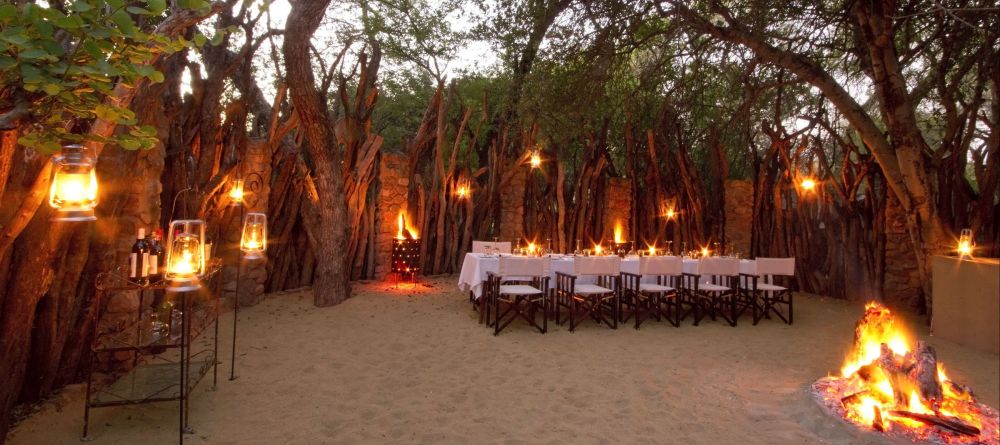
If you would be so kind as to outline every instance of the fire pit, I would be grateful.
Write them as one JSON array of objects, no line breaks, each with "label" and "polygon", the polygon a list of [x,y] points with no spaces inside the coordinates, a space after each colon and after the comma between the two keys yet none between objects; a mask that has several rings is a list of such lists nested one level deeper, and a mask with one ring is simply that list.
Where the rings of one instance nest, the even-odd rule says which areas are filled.
[{"label": "fire pit", "polygon": [[920,340],[914,344],[889,310],[878,303],[869,303],[863,316],[856,325],[854,346],[839,375],[821,378],[813,384],[811,390],[814,400],[829,413],[864,429],[915,442],[938,444],[1000,444],[1000,418],[995,410],[977,401],[969,388],[950,380],[936,357],[935,349]]},{"label": "fire pit", "polygon": [[408,275],[411,280],[415,279],[416,275],[419,271],[420,253],[421,242],[412,229],[408,226],[404,212],[400,212],[398,222],[399,220],[397,235],[392,241],[391,262],[391,271],[397,277],[407,277]]}]

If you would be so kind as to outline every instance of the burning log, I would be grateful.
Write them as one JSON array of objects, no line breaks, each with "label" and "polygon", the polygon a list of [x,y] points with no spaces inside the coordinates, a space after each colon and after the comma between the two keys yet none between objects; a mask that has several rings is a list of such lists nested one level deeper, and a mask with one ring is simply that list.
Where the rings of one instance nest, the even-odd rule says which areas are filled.
[{"label": "burning log", "polygon": [[881,409],[877,406],[873,406],[874,413],[873,428],[880,432],[884,432],[885,430]]},{"label": "burning log", "polygon": [[943,415],[939,413],[935,415],[923,414],[901,410],[894,410],[889,413],[894,416],[902,417],[923,422],[927,424],[939,426],[961,434],[972,436],[976,436],[981,433],[980,429],[972,425],[970,425],[957,418]]},{"label": "burning log", "polygon": [[881,344],[881,356],[876,362],[881,369],[885,372],[891,384],[897,405],[906,406],[911,390],[916,389],[921,399],[931,404],[934,408],[938,408],[943,397],[941,384],[938,379],[936,354],[933,348],[922,341],[918,341],[915,349],[901,357],[897,355],[885,344]]}]

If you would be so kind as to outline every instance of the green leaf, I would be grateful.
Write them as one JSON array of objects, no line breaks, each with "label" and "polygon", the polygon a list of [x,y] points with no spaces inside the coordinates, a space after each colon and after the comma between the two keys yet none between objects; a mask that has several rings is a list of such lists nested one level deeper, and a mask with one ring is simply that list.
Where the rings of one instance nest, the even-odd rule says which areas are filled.
[{"label": "green leaf", "polygon": [[147,0],[147,5],[149,10],[155,15],[160,15],[165,11],[166,7],[166,0]]},{"label": "green leaf", "polygon": [[207,40],[206,36],[200,33],[196,33],[198,34],[195,34],[193,39],[195,47],[200,47],[204,46]]},{"label": "green leaf", "polygon": [[0,20],[5,20],[10,18],[16,16],[18,12],[16,6],[12,4],[5,4],[0,6]]},{"label": "green leaf", "polygon": [[165,79],[164,74],[158,71],[154,71],[153,73],[148,76],[147,77],[154,83],[162,83]]},{"label": "green leaf", "polygon": [[110,19],[122,33],[128,36],[132,36],[136,34],[137,30],[136,26],[127,12],[119,10],[111,15]]},{"label": "green leaf", "polygon": [[130,6],[125,9],[130,13],[140,15],[152,15],[152,12],[147,9],[135,6]]},{"label": "green leaf", "polygon": [[58,95],[63,89],[57,84],[51,83],[47,83],[42,86],[43,91],[52,96]]},{"label": "green leaf", "polygon": [[117,110],[112,107],[107,106],[102,104],[98,104],[94,111],[97,118],[110,122],[116,122],[120,116]]},{"label": "green leaf", "polygon": [[218,32],[213,35],[211,42],[212,46],[217,46],[221,44],[223,42],[224,34],[223,32]]},{"label": "green leaf", "polygon": [[83,0],[78,0],[73,3],[71,7],[73,11],[78,12],[86,12],[92,10],[93,6]]},{"label": "green leaf", "polygon": [[204,8],[209,5],[208,1],[204,0],[178,0],[177,4],[182,8],[189,9],[193,9],[195,10]]},{"label": "green leaf", "polygon": [[40,69],[32,65],[22,64],[20,68],[22,79],[25,83],[39,83],[43,81],[45,76]]},{"label": "green leaf", "polygon": [[17,65],[17,60],[5,55],[0,54],[0,70],[6,70],[11,68]]}]

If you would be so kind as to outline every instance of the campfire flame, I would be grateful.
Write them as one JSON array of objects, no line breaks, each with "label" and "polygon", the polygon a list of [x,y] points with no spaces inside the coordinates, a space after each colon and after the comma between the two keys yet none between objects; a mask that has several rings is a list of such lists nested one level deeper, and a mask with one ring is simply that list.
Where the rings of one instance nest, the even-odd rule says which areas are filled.
[{"label": "campfire flame", "polygon": [[818,402],[851,422],[864,428],[907,437],[911,439],[936,443],[1000,443],[997,433],[1000,419],[994,410],[977,402],[968,388],[953,382],[947,377],[943,365],[938,363],[933,348],[921,342],[914,342],[911,336],[887,308],[875,302],[866,304],[865,314],[857,324],[853,349],[847,356],[838,376],[832,376],[821,379],[814,384],[814,393]]},{"label": "campfire flame", "polygon": [[398,231],[397,229],[396,239],[418,239],[418,231],[410,225],[405,211],[400,211],[397,221],[398,221]]},{"label": "campfire flame", "polygon": [[615,224],[614,233],[614,244],[621,244],[625,243],[623,232],[623,228],[620,220],[616,220]]}]

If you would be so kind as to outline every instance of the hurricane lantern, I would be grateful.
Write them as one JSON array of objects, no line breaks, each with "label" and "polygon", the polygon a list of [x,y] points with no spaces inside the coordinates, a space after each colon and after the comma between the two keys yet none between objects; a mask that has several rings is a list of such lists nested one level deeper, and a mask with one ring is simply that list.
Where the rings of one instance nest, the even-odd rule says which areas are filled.
[{"label": "hurricane lantern", "polygon": [[96,220],[95,211],[98,199],[98,189],[95,158],[87,155],[82,145],[68,145],[63,147],[62,152],[53,158],[53,168],[49,199],[49,204],[57,211],[52,221],[91,221]]},{"label": "hurricane lantern", "polygon": [[166,277],[169,283],[167,291],[182,292],[200,289],[200,277],[205,271],[205,223],[201,220],[177,220],[170,223],[167,255],[166,262],[167,266]]},{"label": "hurricane lantern", "polygon": [[267,216],[263,213],[248,213],[244,222],[242,233],[240,248],[246,259],[259,259],[263,257],[267,244]]},{"label": "hurricane lantern", "polygon": [[231,201],[231,205],[237,206],[242,205],[244,197],[244,179],[238,179],[233,181],[232,187],[230,189],[228,194]]},{"label": "hurricane lantern", "polygon": [[806,192],[810,192],[814,190],[816,186],[816,181],[813,179],[808,177],[803,179],[800,183],[800,187]]},{"label": "hurricane lantern", "polygon": [[530,155],[530,164],[531,168],[540,168],[542,162],[541,153],[537,150],[533,150]]},{"label": "hurricane lantern", "polygon": [[957,251],[960,258],[965,259],[971,258],[974,249],[972,232],[971,229],[966,228],[961,231],[957,247]]}]

